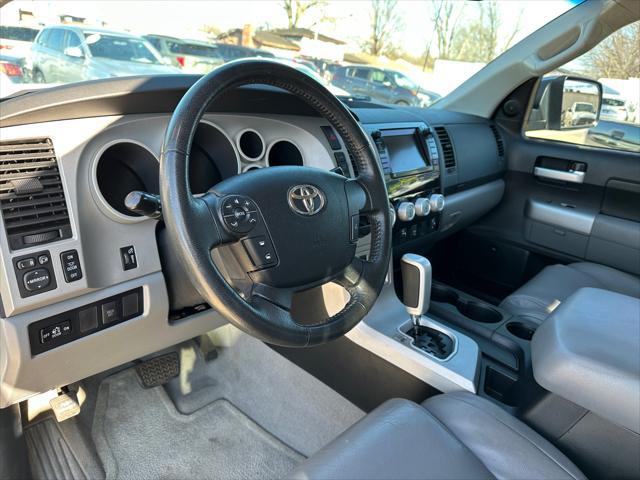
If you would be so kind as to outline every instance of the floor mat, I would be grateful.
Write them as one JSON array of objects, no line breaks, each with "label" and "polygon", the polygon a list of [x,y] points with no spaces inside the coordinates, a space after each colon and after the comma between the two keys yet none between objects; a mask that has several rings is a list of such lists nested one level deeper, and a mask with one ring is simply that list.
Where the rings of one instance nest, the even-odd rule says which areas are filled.
[{"label": "floor mat", "polygon": [[47,418],[28,427],[24,431],[29,453],[29,458],[33,479],[86,479],[90,478],[82,467],[70,446],[59,425],[54,418]]},{"label": "floor mat", "polygon": [[169,395],[181,413],[190,414],[219,399],[227,399],[259,425],[286,444],[307,457],[312,455],[364,416],[364,412],[329,387],[264,344],[228,325],[216,332],[228,334],[224,341],[228,346],[219,349],[219,358],[205,363],[200,352],[187,343],[180,348],[182,360],[181,374],[166,385]]},{"label": "floor mat", "polygon": [[142,389],[134,370],[127,370],[106,379],[100,388],[93,428],[93,438],[99,455],[103,463],[107,479],[124,478],[184,479],[189,478],[239,479],[258,478],[280,478],[292,470],[304,457],[268,433],[245,415],[227,400],[220,399],[188,415],[179,414],[162,387]]}]

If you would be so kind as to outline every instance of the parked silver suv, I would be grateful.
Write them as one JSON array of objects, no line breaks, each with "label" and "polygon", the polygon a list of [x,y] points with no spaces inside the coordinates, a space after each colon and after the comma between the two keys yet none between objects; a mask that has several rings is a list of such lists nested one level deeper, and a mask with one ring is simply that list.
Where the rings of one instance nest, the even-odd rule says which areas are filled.
[{"label": "parked silver suv", "polygon": [[179,73],[178,69],[165,64],[158,53],[150,43],[142,38],[124,33],[92,28],[82,28],[74,26],[55,26],[45,28],[39,33],[33,44],[28,64],[34,83],[65,83],[102,78],[144,74]]}]

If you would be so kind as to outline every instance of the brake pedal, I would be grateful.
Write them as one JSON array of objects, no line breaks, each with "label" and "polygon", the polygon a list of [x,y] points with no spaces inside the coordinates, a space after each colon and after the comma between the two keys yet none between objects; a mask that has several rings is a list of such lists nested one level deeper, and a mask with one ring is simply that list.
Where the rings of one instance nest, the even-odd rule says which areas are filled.
[{"label": "brake pedal", "polygon": [[159,356],[143,362],[139,364],[135,367],[137,373],[142,383],[145,388],[150,388],[162,385],[179,375],[180,367],[179,357],[176,351]]}]

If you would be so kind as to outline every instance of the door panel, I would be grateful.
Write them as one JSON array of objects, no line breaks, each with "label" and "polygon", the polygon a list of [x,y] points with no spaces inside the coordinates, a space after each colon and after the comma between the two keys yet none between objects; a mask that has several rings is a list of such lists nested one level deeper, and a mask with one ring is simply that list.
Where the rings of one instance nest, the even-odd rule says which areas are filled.
[{"label": "door panel", "polygon": [[640,156],[635,153],[588,147],[527,138],[517,132],[500,129],[507,146],[508,170],[505,195],[502,202],[493,212],[470,228],[471,233],[501,241],[548,258],[545,263],[581,261],[590,261],[606,265],[634,274],[640,274]]}]

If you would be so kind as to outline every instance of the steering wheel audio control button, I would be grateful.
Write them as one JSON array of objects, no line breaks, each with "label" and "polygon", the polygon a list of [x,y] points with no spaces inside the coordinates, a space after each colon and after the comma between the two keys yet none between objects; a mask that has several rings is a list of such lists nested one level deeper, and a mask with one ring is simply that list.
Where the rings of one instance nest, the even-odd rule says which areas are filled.
[{"label": "steering wheel audio control button", "polygon": [[277,263],[277,257],[271,241],[265,236],[261,235],[243,240],[242,242],[254,266],[258,268],[262,268],[272,266]]},{"label": "steering wheel audio control button", "polygon": [[228,229],[235,233],[244,234],[252,230],[257,223],[258,217],[256,204],[249,198],[237,195],[232,195],[223,199],[221,209],[224,222]]}]

